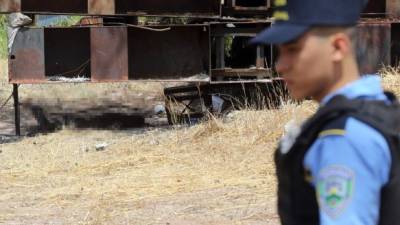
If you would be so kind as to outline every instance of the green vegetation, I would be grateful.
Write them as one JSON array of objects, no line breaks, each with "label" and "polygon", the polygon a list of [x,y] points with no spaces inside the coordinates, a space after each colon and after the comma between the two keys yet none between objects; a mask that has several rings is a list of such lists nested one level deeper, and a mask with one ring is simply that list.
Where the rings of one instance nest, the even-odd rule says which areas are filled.
[{"label": "green vegetation", "polygon": [[230,57],[231,55],[232,45],[234,37],[232,36],[227,36],[226,38],[225,36],[224,47],[226,56]]},{"label": "green vegetation", "polygon": [[54,26],[53,24],[52,26],[63,27],[69,27],[77,24],[82,18],[82,16],[67,16],[69,17],[65,17],[55,22]]},{"label": "green vegetation", "polygon": [[6,58],[7,56],[7,30],[6,32],[7,27],[6,23],[7,23],[5,15],[0,15],[0,58]]}]

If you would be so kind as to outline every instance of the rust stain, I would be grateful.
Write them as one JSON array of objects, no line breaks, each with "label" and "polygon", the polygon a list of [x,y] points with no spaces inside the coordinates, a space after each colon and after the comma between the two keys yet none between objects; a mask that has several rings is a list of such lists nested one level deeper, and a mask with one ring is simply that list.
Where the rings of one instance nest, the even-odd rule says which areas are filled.
[{"label": "rust stain", "polygon": [[88,0],[88,13],[94,15],[111,15],[115,14],[115,1],[113,0]]},{"label": "rust stain", "polygon": [[107,81],[128,80],[128,66],[127,27],[92,27],[91,30],[91,59],[92,77],[92,81]]},{"label": "rust stain", "polygon": [[0,12],[17,12],[21,10],[21,0],[2,0],[2,2],[0,4]]},{"label": "rust stain", "polygon": [[25,81],[29,83],[39,83],[45,79],[45,75],[44,58],[43,54],[40,50],[33,48],[29,48],[25,49],[21,49],[17,50],[15,54],[15,59],[9,59],[9,75],[10,79],[9,79],[11,83],[17,83],[16,81],[22,82]]}]

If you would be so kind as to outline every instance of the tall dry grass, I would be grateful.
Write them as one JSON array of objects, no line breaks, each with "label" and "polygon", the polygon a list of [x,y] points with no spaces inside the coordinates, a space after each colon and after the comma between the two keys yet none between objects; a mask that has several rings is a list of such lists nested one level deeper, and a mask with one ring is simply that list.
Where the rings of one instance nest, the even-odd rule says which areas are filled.
[{"label": "tall dry grass", "polygon": [[380,74],[382,78],[382,84],[385,90],[391,91],[395,94],[400,98],[400,77],[399,79],[400,73],[400,68],[386,67],[380,71]]}]

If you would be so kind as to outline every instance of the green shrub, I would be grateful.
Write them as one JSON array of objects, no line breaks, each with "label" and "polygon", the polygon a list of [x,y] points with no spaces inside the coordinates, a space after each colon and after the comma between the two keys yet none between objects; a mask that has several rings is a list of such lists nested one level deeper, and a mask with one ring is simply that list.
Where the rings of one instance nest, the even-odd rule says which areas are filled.
[{"label": "green shrub", "polygon": [[69,27],[77,24],[82,18],[82,16],[67,16],[55,22],[52,26],[61,27]]},{"label": "green shrub", "polygon": [[6,32],[7,26],[6,15],[0,15],[0,58],[6,58],[7,56],[7,30]]}]

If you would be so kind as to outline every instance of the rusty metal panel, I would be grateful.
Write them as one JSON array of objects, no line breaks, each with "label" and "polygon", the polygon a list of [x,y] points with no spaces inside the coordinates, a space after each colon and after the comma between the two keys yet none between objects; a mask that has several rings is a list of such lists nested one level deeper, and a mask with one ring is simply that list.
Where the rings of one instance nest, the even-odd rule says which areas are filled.
[{"label": "rusty metal panel", "polygon": [[386,9],[387,13],[390,17],[399,18],[400,16],[400,0],[386,0]]},{"label": "rusty metal panel", "polygon": [[115,14],[115,1],[113,0],[88,0],[88,12],[89,14],[100,15],[111,15]]},{"label": "rusty metal panel", "polygon": [[129,70],[129,79],[135,80],[140,79],[176,79],[185,78],[197,75],[210,75],[210,34],[208,25],[188,25],[184,26],[179,26],[165,27],[161,26],[152,28],[156,29],[171,28],[161,32],[131,27],[128,28]]},{"label": "rusty metal panel", "polygon": [[[127,27],[91,27],[91,59],[92,77],[92,81],[98,82],[103,81],[119,81],[128,80],[128,40]],[[142,52],[142,54],[146,54],[146,52]]]},{"label": "rusty metal panel", "polygon": [[20,30],[15,39],[9,59],[9,81],[12,83],[33,83],[45,80],[44,38],[44,33],[43,29],[26,29],[24,28]]},{"label": "rusty metal panel", "polygon": [[357,27],[355,46],[357,59],[359,64],[360,70],[362,74],[367,74],[374,73],[378,72],[380,68],[384,65],[390,65],[391,53],[391,24],[382,22],[381,23],[377,22],[378,23],[360,23]]},{"label": "rusty metal panel", "polygon": [[24,12],[30,12],[53,13],[87,13],[87,0],[56,0],[58,1],[52,0],[21,0],[21,10]]},{"label": "rusty metal panel", "polygon": [[0,12],[17,12],[21,10],[21,0],[2,0],[0,4]]}]

